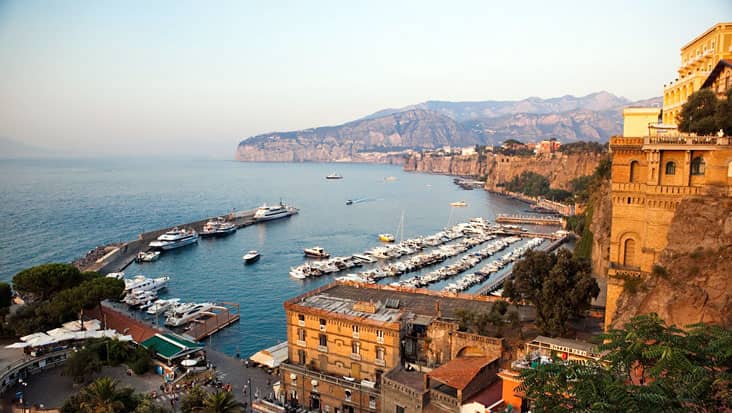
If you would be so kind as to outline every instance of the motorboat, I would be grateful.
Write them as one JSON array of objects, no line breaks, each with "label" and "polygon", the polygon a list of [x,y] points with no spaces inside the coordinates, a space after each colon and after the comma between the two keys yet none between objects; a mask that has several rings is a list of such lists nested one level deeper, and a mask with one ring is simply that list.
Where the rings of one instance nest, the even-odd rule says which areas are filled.
[{"label": "motorboat", "polygon": [[304,279],[308,277],[308,276],[302,268],[296,267],[298,268],[291,268],[289,275],[293,278],[300,279]]},{"label": "motorboat", "polygon": [[180,312],[176,311],[165,319],[165,325],[173,327],[178,327],[183,325],[209,312],[214,308],[214,303],[199,303],[201,304],[196,304],[185,310]]},{"label": "motorboat", "polygon": [[348,200],[344,203],[347,205],[351,205],[353,204],[353,200],[349,200],[351,199]]},{"label": "motorboat", "polygon": [[282,218],[290,216],[298,213],[298,209],[280,202],[280,204],[276,205],[270,205],[264,204],[256,210],[254,216],[254,220],[259,222]]},{"label": "motorboat", "polygon": [[181,229],[175,228],[158,237],[156,241],[150,242],[149,247],[160,250],[168,250],[181,247],[195,243],[197,243],[199,237],[195,230],[189,229]]},{"label": "motorboat", "polygon": [[167,285],[170,280],[170,276],[165,276],[154,278],[148,278],[139,274],[138,276],[131,280],[125,280],[126,285],[125,288],[125,292],[144,291],[152,291],[156,292],[161,290],[167,288]]},{"label": "motorboat", "polygon": [[385,233],[381,233],[383,234],[379,234],[379,240],[383,242],[394,242],[395,240],[395,238],[393,234]]},{"label": "motorboat", "polygon": [[393,176],[389,176],[384,178],[384,181],[389,182],[397,181],[397,178]]},{"label": "motorboat", "polygon": [[160,256],[160,251],[143,251],[139,252],[135,259],[135,262],[151,262],[157,260]]},{"label": "motorboat", "polygon": [[224,217],[218,217],[215,219],[209,220],[204,226],[201,231],[200,234],[201,237],[219,237],[228,235],[232,234],[237,231],[237,226],[231,222],[227,222]]},{"label": "motorboat", "polygon": [[333,180],[340,179],[344,178],[342,176],[334,172],[326,176],[326,179]]},{"label": "motorboat", "polygon": [[133,306],[141,305],[146,303],[155,301],[158,297],[156,292],[152,291],[142,290],[135,290],[128,294],[127,294],[123,300],[124,303]]},{"label": "motorboat", "polygon": [[449,204],[454,207],[463,207],[467,206],[467,202],[463,200],[460,201],[452,202]]},{"label": "motorboat", "polygon": [[249,251],[242,257],[246,264],[247,263],[253,263],[257,261],[262,256],[259,252],[255,250],[250,250],[252,251]]},{"label": "motorboat", "polygon": [[160,299],[154,302],[147,308],[146,312],[152,315],[159,314],[177,305],[180,299],[176,298],[170,299]]},{"label": "motorboat", "polygon": [[305,256],[312,258],[327,258],[331,255],[321,247],[317,246],[313,247],[304,249],[304,252]]},{"label": "motorboat", "polygon": [[111,278],[119,280],[124,280],[125,278],[125,273],[123,272],[114,272],[106,274],[106,278]]}]

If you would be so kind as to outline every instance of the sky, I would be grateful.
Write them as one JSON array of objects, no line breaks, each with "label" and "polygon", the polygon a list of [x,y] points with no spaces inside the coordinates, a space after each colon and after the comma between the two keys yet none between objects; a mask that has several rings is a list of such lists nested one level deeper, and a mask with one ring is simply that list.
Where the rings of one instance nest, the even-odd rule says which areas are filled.
[{"label": "sky", "polygon": [[681,46],[717,22],[732,21],[732,0],[671,1],[394,1],[130,1],[78,0],[70,1],[0,0],[0,136],[30,145],[83,156],[135,155],[174,156],[232,159],[238,141],[251,135],[343,123],[389,107],[400,107],[429,100],[515,100],[533,96],[548,98],[569,94],[579,96],[603,90],[634,100],[662,95],[663,84],[675,78]]}]

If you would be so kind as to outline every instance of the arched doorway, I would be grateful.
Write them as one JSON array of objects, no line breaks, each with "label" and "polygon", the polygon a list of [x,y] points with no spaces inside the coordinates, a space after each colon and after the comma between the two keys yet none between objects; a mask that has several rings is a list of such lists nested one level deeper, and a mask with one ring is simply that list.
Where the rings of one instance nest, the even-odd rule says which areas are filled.
[{"label": "arched doorway", "polygon": [[458,351],[457,356],[458,358],[463,357],[484,357],[485,355],[484,351],[479,347],[473,346],[467,346],[462,348],[462,349]]},{"label": "arched doorway", "polygon": [[636,267],[636,259],[635,255],[636,247],[636,241],[631,238],[626,240],[625,240],[623,249],[624,253],[623,260],[623,265],[629,267]]},{"label": "arched doorway", "polygon": [[637,161],[632,161],[630,164],[630,171],[629,182],[637,182],[639,179],[639,162]]}]

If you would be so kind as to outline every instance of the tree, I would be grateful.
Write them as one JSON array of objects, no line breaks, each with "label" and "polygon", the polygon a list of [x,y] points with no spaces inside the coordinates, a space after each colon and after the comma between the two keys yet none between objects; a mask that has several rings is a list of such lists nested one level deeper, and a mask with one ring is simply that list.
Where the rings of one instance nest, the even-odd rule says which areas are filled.
[{"label": "tree", "polygon": [[591,274],[591,267],[588,260],[574,257],[568,249],[560,249],[555,255],[541,251],[529,251],[524,258],[516,263],[513,270],[513,277],[505,282],[503,296],[515,303],[524,301],[530,303],[536,308],[537,318],[537,327],[545,334],[553,336],[566,334],[568,320],[583,314],[589,309],[592,299],[599,295],[599,286]]},{"label": "tree", "polygon": [[71,354],[66,363],[64,373],[72,377],[73,381],[76,383],[84,383],[93,374],[101,371],[102,363],[96,350],[90,346],[86,346]]},{"label": "tree", "polygon": [[0,282],[0,310],[9,307],[12,303],[12,293],[11,288],[9,284],[4,282]]},{"label": "tree", "polygon": [[108,377],[101,377],[84,388],[80,393],[80,397],[81,401],[79,405],[81,412],[88,413],[115,413],[123,410],[125,406],[121,399],[124,394],[117,388],[118,382]]},{"label": "tree", "polygon": [[711,89],[705,88],[693,93],[683,105],[679,117],[679,122],[678,127],[681,132],[694,133],[708,135],[716,133],[718,129],[715,115],[717,110],[718,100],[715,94]]},{"label": "tree", "polygon": [[556,362],[522,371],[523,382],[522,387],[534,405],[532,411],[543,412],[593,411],[602,412],[690,411],[701,412],[728,411],[732,406],[732,332],[719,327],[702,324],[687,326],[686,330],[667,325],[655,314],[646,314],[634,318],[621,329],[613,330],[600,336],[599,340],[604,342],[597,350],[606,352],[599,361],[579,362]]},{"label": "tree", "polygon": [[722,129],[727,136],[732,136],[732,88],[727,91],[726,98],[718,101],[716,113],[715,118],[717,129]]},{"label": "tree", "polygon": [[180,408],[182,413],[189,413],[200,412],[204,407],[204,402],[206,399],[208,394],[204,389],[199,386],[195,386],[184,395],[181,399]]},{"label": "tree", "polygon": [[204,406],[202,410],[205,413],[244,413],[244,408],[243,404],[235,400],[233,394],[230,392],[217,391],[208,395],[204,402]]},{"label": "tree", "polygon": [[85,276],[75,267],[69,264],[44,264],[23,270],[13,277],[13,286],[15,290],[21,294],[29,295],[31,298],[43,301],[48,299],[54,294],[66,289],[77,286],[85,280]]},{"label": "tree", "polygon": [[171,411],[154,402],[150,397],[141,397],[139,402],[133,413],[168,413]]}]

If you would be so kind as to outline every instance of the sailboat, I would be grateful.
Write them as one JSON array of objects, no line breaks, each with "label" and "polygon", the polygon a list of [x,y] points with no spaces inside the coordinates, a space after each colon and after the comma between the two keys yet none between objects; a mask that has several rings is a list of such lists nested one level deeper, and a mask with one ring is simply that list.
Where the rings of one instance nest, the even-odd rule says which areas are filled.
[{"label": "sailboat", "polygon": [[[396,233],[399,237],[400,243],[404,238],[403,234],[404,230],[404,210],[402,213],[399,226],[398,227]],[[396,238],[393,234],[387,233],[379,234],[379,240],[383,242],[395,242]]]}]

